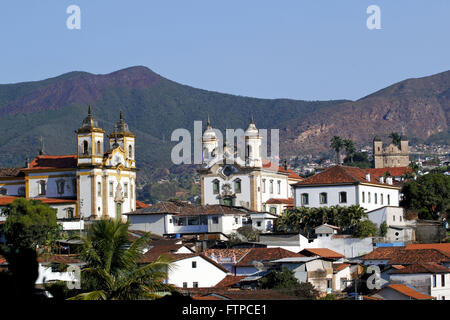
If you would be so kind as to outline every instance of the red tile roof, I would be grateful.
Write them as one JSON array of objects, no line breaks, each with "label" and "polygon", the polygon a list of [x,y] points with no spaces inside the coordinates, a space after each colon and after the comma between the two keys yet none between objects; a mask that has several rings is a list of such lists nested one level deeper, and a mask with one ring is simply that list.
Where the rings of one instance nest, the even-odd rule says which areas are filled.
[{"label": "red tile roof", "polygon": [[286,250],[282,248],[251,248],[249,252],[235,265],[239,267],[252,266],[254,261],[269,261],[276,260],[289,257],[305,257],[301,254]]},{"label": "red tile roof", "polygon": [[435,249],[424,249],[406,250],[402,249],[404,250],[399,251],[389,260],[389,264],[399,264],[403,265],[423,263],[439,263],[446,262],[450,261],[450,254],[446,255],[445,253]]},{"label": "red tile roof", "polygon": [[[202,253],[211,258],[214,259],[220,263],[228,263],[226,262],[234,263],[240,261],[244,256],[250,252],[251,248],[232,248],[228,249],[208,249],[202,252]],[[224,259],[226,260],[221,260]]]},{"label": "red tile roof", "polygon": [[285,173],[289,173],[289,174],[288,178],[291,179],[301,180],[305,179],[301,177],[291,169],[285,169],[285,168],[281,166],[277,166],[270,161],[268,160],[263,160],[263,162],[262,167],[265,169],[270,169],[277,172]]},{"label": "red tile roof", "polygon": [[301,251],[299,253],[305,256],[319,256],[325,258],[342,258],[345,256],[341,254],[327,248],[306,248],[308,249],[304,249]]},{"label": "red tile roof", "polygon": [[138,200],[136,200],[136,209],[142,209],[140,208],[150,207],[150,205]]},{"label": "red tile roof", "polygon": [[433,274],[444,273],[450,273],[450,269],[436,263],[419,263],[415,264],[412,264],[405,267],[401,269],[397,270],[390,271],[390,274],[410,274],[429,273]]},{"label": "red tile roof", "polygon": [[402,284],[391,284],[386,287],[388,287],[408,297],[418,300],[431,300],[435,299],[434,297],[427,295],[424,294],[420,292],[409,286]]},{"label": "red tile roof", "polygon": [[243,278],[247,277],[248,276],[243,276],[227,275],[224,279],[217,284],[216,284],[215,288],[221,288],[230,287],[240,282]]},{"label": "red tile roof", "polygon": [[22,173],[22,169],[24,168],[0,168],[0,177],[7,177],[5,178],[17,177],[23,175]]},{"label": "red tile roof", "polygon": [[44,155],[40,155],[33,159],[27,168],[21,169],[24,171],[29,171],[39,169],[39,170],[58,169],[77,168],[77,155],[66,155],[60,156]]},{"label": "red tile roof", "polygon": [[201,297],[214,297],[218,298],[222,300],[229,300],[227,299],[236,300],[298,300],[299,298],[289,295],[283,293],[276,290],[271,289],[255,290],[232,290],[224,288],[203,288],[193,289],[195,288],[184,289],[182,290],[192,294],[195,300]]},{"label": "red tile roof", "polygon": [[156,204],[139,209],[127,215],[170,214],[180,216],[210,215],[246,215],[250,210],[241,210],[237,208],[224,205],[200,205],[181,202],[169,201],[161,201]]},{"label": "red tile roof", "polygon": [[267,199],[266,204],[284,204],[292,206],[294,205],[294,199],[292,198],[284,199],[280,199],[272,198],[268,200]]},{"label": "red tile roof", "polygon": [[364,260],[389,260],[397,255],[397,253],[403,249],[405,248],[403,247],[378,247],[368,254],[364,255],[361,259]]},{"label": "red tile roof", "polygon": [[348,184],[367,183],[374,184],[382,186],[396,186],[396,183],[394,181],[394,185],[389,185],[385,183],[381,184],[379,180],[379,177],[371,175],[370,181],[366,181],[366,172],[369,172],[365,169],[362,169],[355,167],[337,165],[329,168],[304,180],[299,182],[294,185],[297,186],[312,185],[335,184]]},{"label": "red tile roof", "polygon": [[20,197],[12,196],[6,196],[0,195],[0,206],[4,206],[10,204],[15,200],[19,198]]},{"label": "red tile roof", "polygon": [[333,266],[332,267],[334,272],[338,272],[343,270],[350,266],[350,264],[344,263],[335,263],[331,265]]},{"label": "red tile roof", "polygon": [[372,175],[378,177],[384,177],[385,173],[387,172],[393,177],[399,177],[403,175],[407,172],[412,172],[412,169],[409,167],[391,167],[387,168],[375,168],[363,169],[367,171]]},{"label": "red tile roof", "polygon": [[411,244],[406,246],[405,248],[406,250],[423,249],[435,249],[445,253],[446,255],[450,255],[450,243],[429,243],[427,244]]}]

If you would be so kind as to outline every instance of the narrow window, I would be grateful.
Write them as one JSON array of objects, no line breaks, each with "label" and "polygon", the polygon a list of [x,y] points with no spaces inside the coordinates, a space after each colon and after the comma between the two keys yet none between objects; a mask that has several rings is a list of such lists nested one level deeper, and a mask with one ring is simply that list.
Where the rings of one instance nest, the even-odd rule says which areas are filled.
[{"label": "narrow window", "polygon": [[133,158],[133,154],[132,145],[129,145],[129,158]]},{"label": "narrow window", "polygon": [[320,200],[320,204],[327,204],[327,193],[323,192],[322,194],[321,192],[319,196]]},{"label": "narrow window", "polygon": [[193,288],[198,288],[198,282],[193,282]]},{"label": "narrow window", "polygon": [[192,261],[192,268],[197,268],[197,262],[196,261]]},{"label": "narrow window", "polygon": [[213,219],[212,220],[213,224],[218,224],[218,218],[219,217],[215,216],[211,218]]},{"label": "narrow window", "polygon": [[388,203],[386,204],[390,205],[390,196],[388,193],[387,197],[387,201]]},{"label": "narrow window", "polygon": [[275,214],[277,213],[277,208],[275,207],[270,207],[270,213]]},{"label": "narrow window", "polygon": [[86,141],[83,141],[83,155],[88,155],[89,153],[89,148],[88,148],[89,146],[88,141],[84,140]]},{"label": "narrow window", "polygon": [[235,183],[235,193],[241,193],[241,181],[240,179],[236,179],[234,185]]},{"label": "narrow window", "polygon": [[377,199],[378,201],[377,196],[378,195],[376,192],[374,195],[374,203],[377,204]]},{"label": "narrow window", "polygon": [[442,274],[441,277],[441,286],[444,287],[445,287],[445,274]]},{"label": "narrow window", "polygon": [[128,183],[124,183],[124,197],[127,198],[128,198]]},{"label": "narrow window", "polygon": [[213,193],[215,194],[219,194],[219,182],[218,180],[214,180],[213,183]]},{"label": "narrow window", "polygon": [[365,200],[365,192],[362,192],[362,201],[364,204]]},{"label": "narrow window", "polygon": [[257,227],[261,227],[261,221],[259,221],[255,224],[257,224]]},{"label": "narrow window", "polygon": [[97,189],[97,195],[100,196],[101,196],[101,182],[99,182],[97,183],[97,187],[98,191]]},{"label": "narrow window", "polygon": [[368,203],[372,202],[371,201],[371,194],[372,193],[368,192]]},{"label": "narrow window", "polygon": [[281,181],[277,181],[277,193],[280,194],[281,192]]},{"label": "narrow window", "polygon": [[380,194],[380,204],[383,205],[384,201],[384,195],[382,194]]},{"label": "narrow window", "polygon": [[273,193],[273,180],[270,180],[269,189],[269,191],[272,195]]},{"label": "narrow window", "polygon": [[39,181],[39,195],[45,195],[46,193],[46,182],[44,180],[40,180],[42,181]]},{"label": "narrow window", "polygon": [[112,197],[113,195],[113,185],[114,185],[112,181],[110,181],[109,184],[109,196]]},{"label": "narrow window", "polygon": [[96,150],[99,155],[101,154],[101,145],[100,141],[97,141],[97,150]]},{"label": "narrow window", "polygon": [[432,279],[433,283],[433,287],[434,287],[438,286],[436,284],[437,278],[436,280],[436,275],[433,275],[433,281]]},{"label": "narrow window", "polygon": [[301,196],[301,204],[304,205],[308,205],[309,203],[309,194],[307,193],[303,193]]},{"label": "narrow window", "polygon": [[266,193],[266,179],[263,179],[262,181],[262,185],[263,193]]},{"label": "narrow window", "polygon": [[187,282],[183,282],[183,288],[187,288]]},{"label": "narrow window", "polygon": [[73,208],[69,208],[68,207],[67,212],[68,219],[73,219]]},{"label": "narrow window", "polygon": [[347,193],[345,192],[340,192],[339,195],[339,202],[342,203],[346,203],[347,201]]}]

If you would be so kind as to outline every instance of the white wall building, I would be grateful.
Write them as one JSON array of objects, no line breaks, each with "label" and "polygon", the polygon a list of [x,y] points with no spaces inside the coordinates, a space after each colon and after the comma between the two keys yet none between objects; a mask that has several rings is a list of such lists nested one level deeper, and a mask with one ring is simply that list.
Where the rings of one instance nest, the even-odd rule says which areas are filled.
[{"label": "white wall building", "polygon": [[387,233],[385,239],[389,242],[409,242],[415,240],[415,220],[410,221],[406,219],[405,210],[401,207],[394,207],[386,206],[381,208],[370,211],[367,212],[369,220],[376,224],[378,229],[382,223],[386,223],[387,229]]},{"label": "white wall building", "polygon": [[120,112],[120,118],[109,138],[107,151],[104,150],[104,132],[97,124],[92,115],[90,106],[88,116],[84,119],[81,127],[76,131],[77,147],[77,154],[57,156],[44,154],[42,144],[39,155],[28,164],[27,160],[24,168],[16,168],[0,169],[0,206],[8,204],[20,197],[37,200],[48,204],[57,210],[57,216],[60,223],[66,228],[66,223],[75,220],[85,220],[98,219],[102,217],[120,217],[125,220],[123,213],[132,211],[136,209],[136,176],[135,153],[135,135],[130,132]]},{"label": "white wall building", "polygon": [[374,210],[386,206],[399,206],[399,192],[400,188],[394,180],[390,178],[372,176],[363,169],[338,165],[327,169],[309,178],[299,182],[294,185],[294,204],[297,208],[302,206],[307,207],[344,206],[359,205],[368,211]]},{"label": "white wall building", "polygon": [[[199,171],[201,179],[201,194],[202,204],[220,204],[245,207],[258,212],[265,211],[280,215],[282,210],[293,200],[292,185],[302,180],[302,178],[286,167],[280,167],[262,158],[261,149],[262,137],[252,120],[244,134],[245,138],[245,155],[239,155],[232,146],[218,147],[222,142],[217,137],[216,130],[212,128],[208,119],[208,124],[202,138],[203,164]],[[276,204],[268,206],[273,199],[280,199],[286,202],[283,207]]]}]

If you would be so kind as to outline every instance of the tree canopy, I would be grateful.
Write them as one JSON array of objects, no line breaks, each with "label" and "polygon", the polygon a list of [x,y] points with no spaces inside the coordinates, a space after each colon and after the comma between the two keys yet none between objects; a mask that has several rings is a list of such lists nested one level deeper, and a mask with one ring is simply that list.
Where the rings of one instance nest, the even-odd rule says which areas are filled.
[{"label": "tree canopy", "polygon": [[56,209],[51,208],[48,204],[44,204],[37,200],[28,200],[24,198],[18,198],[6,207],[3,212],[7,217],[4,227],[4,231],[7,244],[17,248],[30,248],[34,249],[38,246],[42,246],[46,244],[49,239],[55,239],[58,234],[58,229],[56,213]]},{"label": "tree canopy", "polygon": [[403,199],[400,204],[408,209],[418,212],[420,219],[437,219],[440,213],[449,213],[450,209],[450,176],[439,173],[430,173],[419,177],[415,180],[409,181],[404,184],[402,189]]}]

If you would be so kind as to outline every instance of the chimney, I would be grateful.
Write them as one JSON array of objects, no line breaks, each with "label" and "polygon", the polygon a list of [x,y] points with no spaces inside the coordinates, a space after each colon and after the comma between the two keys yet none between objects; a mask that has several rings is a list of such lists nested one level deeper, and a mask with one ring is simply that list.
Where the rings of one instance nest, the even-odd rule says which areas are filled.
[{"label": "chimney", "polygon": [[370,173],[366,173],[366,179],[369,183],[370,181]]},{"label": "chimney", "polygon": [[387,176],[386,181],[388,185],[392,185],[393,183],[392,177],[388,177]]},{"label": "chimney", "polygon": [[379,180],[381,184],[384,184],[384,177],[379,177]]}]

